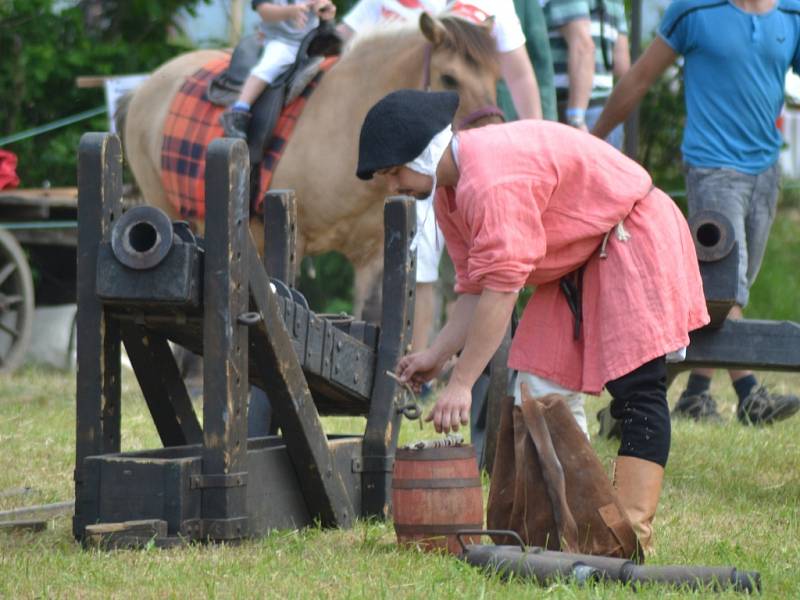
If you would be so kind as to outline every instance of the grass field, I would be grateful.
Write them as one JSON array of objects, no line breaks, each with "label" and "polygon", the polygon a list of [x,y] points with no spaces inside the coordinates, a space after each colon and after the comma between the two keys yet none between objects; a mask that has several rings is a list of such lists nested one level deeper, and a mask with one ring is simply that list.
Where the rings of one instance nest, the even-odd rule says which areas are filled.
[{"label": "grass field", "polygon": [[[0,597],[5,598],[233,598],[256,597],[293,598],[514,598],[546,596],[561,598],[627,598],[632,591],[612,585],[583,588],[558,584],[546,590],[520,582],[504,582],[486,576],[451,557],[397,549],[390,523],[359,523],[350,531],[324,530],[286,531],[236,545],[199,545],[177,549],[106,552],[83,550],[72,540],[69,518],[58,518],[42,534],[0,534]],[[761,571],[766,598],[799,598],[800,590],[800,417],[767,429],[744,428],[733,422],[733,393],[720,374],[713,389],[723,403],[727,424],[718,427],[676,422],[673,447],[657,524],[658,555],[653,562],[736,566]],[[35,492],[21,498],[0,498],[0,509],[71,499],[74,452],[74,377],[29,369],[17,375],[0,380],[0,490],[29,485]],[[123,379],[123,449],[158,447],[157,436],[130,373]],[[767,379],[779,389],[800,389],[800,376],[771,374]],[[356,419],[327,421],[330,431],[358,431],[362,426]],[[651,598],[690,596],[688,592],[649,588],[636,597]],[[611,466],[615,444],[594,440],[604,464]],[[417,424],[404,425],[402,440],[421,438]],[[590,400],[592,415],[605,399]],[[679,392],[680,381],[670,391],[672,402]]]}]

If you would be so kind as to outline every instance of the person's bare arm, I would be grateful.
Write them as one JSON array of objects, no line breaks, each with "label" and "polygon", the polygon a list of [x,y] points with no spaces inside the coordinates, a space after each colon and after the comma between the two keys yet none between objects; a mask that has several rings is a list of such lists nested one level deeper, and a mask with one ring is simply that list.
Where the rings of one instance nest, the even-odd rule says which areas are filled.
[{"label": "person's bare arm", "polygon": [[615,127],[626,119],[641,100],[657,78],[661,76],[668,66],[674,62],[678,55],[661,37],[657,36],[647,49],[615,86],[592,133],[597,136],[604,139]]},{"label": "person's bare arm", "polygon": [[473,294],[460,294],[457,299],[450,317],[429,348],[403,357],[398,363],[395,373],[404,381],[408,381],[416,388],[438,376],[446,362],[454,355],[463,348],[473,316],[481,296]]},{"label": "person's bare arm", "polygon": [[500,53],[499,58],[502,76],[508,86],[518,116],[522,119],[542,119],[542,113],[541,102],[537,80],[524,44],[518,48],[507,52]]},{"label": "person's bare arm", "polygon": [[[580,18],[569,22],[563,26],[559,30],[566,40],[568,52],[568,64],[569,88],[567,109],[576,109],[585,113],[590,99],[595,71],[595,47],[591,33],[591,21],[587,18]],[[579,119],[575,122],[579,123],[583,119]]]},{"label": "person's bare arm", "polygon": [[624,34],[619,34],[615,43],[613,55],[613,74],[616,80],[621,78],[627,73],[630,68],[630,53],[628,36]]},{"label": "person's bare arm", "polygon": [[264,2],[256,6],[256,11],[264,22],[277,22],[289,20],[299,21],[307,18],[308,10],[308,4],[304,2],[291,5],[283,6],[275,5],[268,2]]},{"label": "person's bare arm", "polygon": [[471,389],[498,348],[506,331],[518,296],[517,292],[501,292],[490,290],[483,290],[470,320],[466,335],[466,340],[449,381],[426,420],[433,421],[436,431],[446,433],[451,429],[458,431],[459,425],[466,425],[469,419],[471,400]]}]

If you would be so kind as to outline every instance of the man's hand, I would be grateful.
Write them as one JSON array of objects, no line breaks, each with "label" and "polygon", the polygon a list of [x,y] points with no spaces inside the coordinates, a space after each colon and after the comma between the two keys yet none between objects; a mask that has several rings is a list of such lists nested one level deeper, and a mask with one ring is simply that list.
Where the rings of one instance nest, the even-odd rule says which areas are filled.
[{"label": "man's hand", "polygon": [[469,422],[471,402],[471,387],[462,385],[452,379],[439,397],[431,412],[425,419],[426,423],[433,421],[436,432],[446,434],[451,431],[458,431],[461,425],[466,426]]},{"label": "man's hand", "polygon": [[395,372],[400,380],[409,384],[416,393],[419,393],[422,385],[438,376],[447,360],[447,356],[443,359],[436,355],[430,348],[423,351],[404,356],[398,363]]}]

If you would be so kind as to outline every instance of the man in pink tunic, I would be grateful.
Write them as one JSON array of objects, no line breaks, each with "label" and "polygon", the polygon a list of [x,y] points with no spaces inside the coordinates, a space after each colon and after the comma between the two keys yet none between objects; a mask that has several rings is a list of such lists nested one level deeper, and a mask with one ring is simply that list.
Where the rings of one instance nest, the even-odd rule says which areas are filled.
[{"label": "man in pink tunic", "polygon": [[619,494],[644,547],[650,548],[653,521],[670,446],[670,424],[666,393],[666,359],[689,345],[688,332],[709,323],[693,241],[684,218],[666,194],[655,188],[647,171],[603,141],[568,126],[544,121],[522,121],[461,132],[454,138],[449,126],[458,104],[458,94],[402,90],[386,96],[370,110],[361,129],[358,177],[386,176],[393,192],[424,199],[436,186],[435,212],[456,270],[457,301],[451,318],[428,349],[404,357],[397,366],[397,375],[417,386],[436,377],[450,358],[460,354],[449,380],[428,417],[439,431],[455,430],[468,423],[472,386],[500,344],[521,288],[535,286],[513,341],[508,365],[524,375],[571,390],[597,394],[605,387],[612,396],[612,414],[622,422],[622,440],[614,472]]}]

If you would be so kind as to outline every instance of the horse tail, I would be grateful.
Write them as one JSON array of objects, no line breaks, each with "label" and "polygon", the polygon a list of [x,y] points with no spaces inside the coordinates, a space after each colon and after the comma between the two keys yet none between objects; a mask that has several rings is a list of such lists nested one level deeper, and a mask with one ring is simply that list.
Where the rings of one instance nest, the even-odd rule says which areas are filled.
[{"label": "horse tail", "polygon": [[135,90],[127,91],[123,96],[121,96],[117,102],[116,110],[112,116],[117,134],[122,139],[127,116],[131,101]]}]

